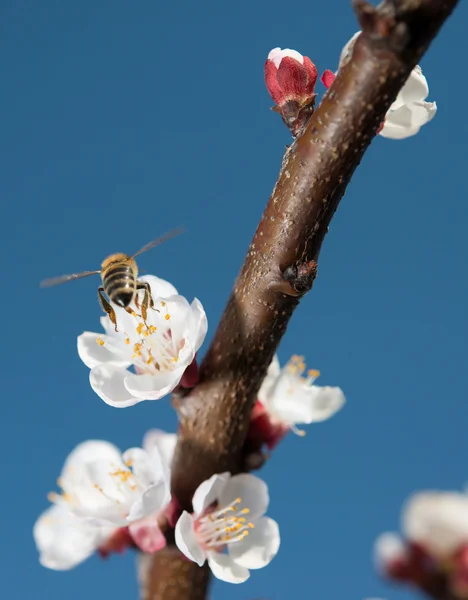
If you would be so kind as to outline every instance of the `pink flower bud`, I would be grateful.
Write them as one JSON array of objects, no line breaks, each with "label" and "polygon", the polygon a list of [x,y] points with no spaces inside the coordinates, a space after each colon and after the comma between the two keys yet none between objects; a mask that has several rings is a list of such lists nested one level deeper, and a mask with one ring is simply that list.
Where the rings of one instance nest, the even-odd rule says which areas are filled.
[{"label": "pink flower bud", "polygon": [[302,104],[310,101],[314,95],[314,89],[318,74],[317,69],[310,59],[291,49],[285,49],[275,48],[269,53],[268,58],[265,64],[265,78],[266,86],[274,102],[279,106],[290,100],[295,100]]},{"label": "pink flower bud", "polygon": [[315,97],[315,86],[318,74],[317,69],[312,61],[295,50],[275,48],[269,54],[264,69],[266,87],[276,105],[275,110],[281,114],[285,123],[295,136],[307,122],[313,112]]},{"label": "pink flower bud", "polygon": [[336,77],[335,73],[333,71],[326,69],[328,70],[325,70],[320,79],[320,80],[326,89],[328,89],[332,84]]}]

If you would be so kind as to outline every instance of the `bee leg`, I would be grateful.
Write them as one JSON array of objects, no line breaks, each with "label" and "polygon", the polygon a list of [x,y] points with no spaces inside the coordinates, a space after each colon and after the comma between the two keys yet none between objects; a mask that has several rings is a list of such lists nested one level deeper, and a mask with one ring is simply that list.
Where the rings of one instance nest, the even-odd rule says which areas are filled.
[{"label": "bee leg", "polygon": [[146,324],[148,306],[154,309],[154,302],[151,294],[151,290],[150,285],[146,282],[137,282],[137,291],[144,289],[144,295],[143,300],[141,303],[141,308],[142,318]]},{"label": "bee leg", "polygon": [[103,295],[104,289],[102,286],[98,288],[98,298],[102,308],[109,317],[111,321],[114,325],[116,333],[118,331],[117,326],[117,322],[116,315],[114,310],[110,304]]}]

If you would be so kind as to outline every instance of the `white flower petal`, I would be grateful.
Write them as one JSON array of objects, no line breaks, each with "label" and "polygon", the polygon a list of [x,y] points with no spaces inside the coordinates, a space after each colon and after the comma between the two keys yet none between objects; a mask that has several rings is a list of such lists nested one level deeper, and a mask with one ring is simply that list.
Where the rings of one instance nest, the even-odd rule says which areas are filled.
[{"label": "white flower petal", "polygon": [[205,553],[199,544],[196,537],[194,529],[194,519],[188,512],[184,511],[178,520],[175,529],[175,542],[178,548],[187,558],[196,563],[201,567],[204,563],[206,559]]},{"label": "white flower petal", "polygon": [[420,102],[409,105],[405,105],[396,110],[388,111],[384,126],[380,134],[383,137],[391,139],[403,139],[414,135],[419,132],[421,126],[430,121],[435,115],[437,110],[437,106],[435,102]]},{"label": "white flower petal", "polygon": [[464,494],[453,492],[429,492],[417,493],[408,500],[403,511],[403,530],[408,539],[421,545],[437,556],[445,557],[450,555],[468,542],[468,498]]},{"label": "white flower petal", "polygon": [[277,380],[280,375],[281,371],[280,363],[277,354],[275,354],[269,366],[265,377],[258,393],[258,399],[264,404],[268,402],[268,398],[270,397],[276,384]]},{"label": "white flower petal", "polygon": [[210,552],[208,555],[208,562],[212,572],[215,577],[225,582],[237,584],[245,582],[250,576],[249,570],[235,563],[229,555],[216,552]]},{"label": "white flower petal", "polygon": [[176,288],[170,283],[164,280],[153,275],[145,275],[139,278],[139,280],[150,284],[151,292],[153,299],[160,298],[168,298],[175,295],[178,295]]},{"label": "white flower petal", "polygon": [[276,555],[279,549],[280,543],[280,537],[279,528],[277,522],[267,517],[263,517],[256,521],[254,529],[249,531],[249,535],[243,540],[237,543],[230,544],[228,547],[229,554],[235,563],[248,569],[257,569],[262,568],[269,564]]},{"label": "white flower petal", "polygon": [[127,394],[137,399],[137,401],[146,400],[157,400],[162,398],[173,391],[180,381],[182,377],[185,367],[181,367],[172,371],[160,371],[153,374],[145,374],[137,375],[126,371],[126,376],[124,380],[124,385],[127,391]]},{"label": "white flower petal", "polygon": [[378,537],[374,545],[374,560],[377,570],[385,575],[393,563],[405,558],[407,553],[407,549],[405,544],[401,537],[397,534],[392,532],[385,532]]},{"label": "white flower petal", "polygon": [[119,408],[123,408],[137,404],[141,399],[131,394],[126,387],[124,383],[128,376],[132,374],[124,368],[109,364],[107,365],[99,365],[93,368],[90,372],[90,383],[92,388],[102,400],[111,406]]},{"label": "white flower petal", "polygon": [[207,332],[208,327],[207,316],[201,303],[196,297],[191,304],[190,324],[191,328],[191,339],[193,335],[193,339],[192,344],[195,352],[197,352],[204,342]]},{"label": "white flower petal", "polygon": [[155,429],[150,429],[145,435],[143,441],[143,447],[150,455],[154,448],[157,449],[164,463],[165,463],[169,469],[171,466],[174,453],[177,442],[177,434],[169,434],[161,430]]},{"label": "white flower petal", "polygon": [[166,481],[161,481],[148,488],[138,500],[133,504],[127,517],[127,522],[130,523],[144,518],[159,512],[167,505],[170,500],[170,491]]},{"label": "white flower petal", "polygon": [[123,462],[132,469],[133,473],[141,486],[145,489],[157,483],[163,479],[162,460],[157,450],[155,448],[151,455],[142,448],[129,448],[122,456]]},{"label": "white flower petal", "polygon": [[33,531],[34,539],[40,555],[40,561],[43,566],[56,570],[67,570],[72,568],[88,558],[106,538],[113,532],[109,529],[105,530],[88,526],[82,523],[61,506],[53,505],[42,514],[35,523]]},{"label": "white flower petal", "polygon": [[61,477],[71,478],[87,463],[97,460],[107,460],[120,462],[121,458],[120,450],[113,444],[104,440],[87,440],[76,446],[68,456],[65,462],[62,470]]},{"label": "white flower petal", "polygon": [[282,398],[280,406],[280,398],[279,391],[274,397],[274,411],[280,416],[282,421],[292,424],[307,424],[324,421],[334,415],[337,411],[341,409],[345,402],[344,394],[340,388],[327,386],[323,387],[315,386],[303,387],[291,392],[289,396],[286,393]]},{"label": "white flower petal", "polygon": [[429,93],[429,90],[426,78],[422,73],[421,67],[418,64],[412,71],[410,75],[400,91],[398,99],[403,104],[410,104],[414,102],[424,101],[427,97]]},{"label": "white flower petal", "polygon": [[249,509],[249,520],[254,521],[264,515],[268,507],[269,499],[268,487],[263,480],[253,475],[244,473],[231,477],[220,491],[219,496],[219,503],[220,507],[226,507],[233,503],[237,498],[241,498],[240,507]]},{"label": "white flower petal", "polygon": [[[90,368],[103,363],[112,363],[127,368],[131,363],[127,357],[109,349],[115,342],[111,337],[104,334],[100,335],[92,332],[85,332],[78,337],[77,342],[78,353],[82,361]],[[99,338],[105,343],[101,346],[97,341]]]},{"label": "white flower petal", "polygon": [[223,473],[221,474],[216,474],[212,476],[207,480],[201,483],[196,490],[193,497],[192,502],[194,513],[197,516],[201,515],[209,506],[219,499],[221,492],[229,479],[230,475],[229,473]]},{"label": "white flower petal", "polygon": [[282,50],[282,49],[278,47],[271,50],[268,56],[268,60],[273,62],[278,69],[283,58],[287,57],[291,57],[297,61],[302,65],[304,62],[304,57],[300,53],[295,50],[287,48]]}]

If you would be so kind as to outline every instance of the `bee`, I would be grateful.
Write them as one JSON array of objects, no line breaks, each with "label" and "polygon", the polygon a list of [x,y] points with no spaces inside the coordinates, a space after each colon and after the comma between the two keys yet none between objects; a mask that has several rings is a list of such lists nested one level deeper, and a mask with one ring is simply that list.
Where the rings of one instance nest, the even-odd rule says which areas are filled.
[{"label": "bee", "polygon": [[[103,310],[109,317],[117,332],[117,321],[115,312],[108,300],[123,308],[130,314],[135,314],[130,305],[133,301],[140,310],[144,322],[146,322],[148,308],[154,308],[154,303],[151,294],[150,284],[138,280],[138,269],[135,258],[145,252],[178,235],[183,232],[185,228],[177,228],[150,242],[144,246],[137,252],[130,256],[123,253],[116,253],[109,256],[102,262],[100,270],[88,271],[46,279],[41,282],[40,287],[48,287],[97,274],[101,275],[102,284],[98,289],[98,299]],[[145,290],[141,306],[138,301],[138,294],[139,290]]]}]

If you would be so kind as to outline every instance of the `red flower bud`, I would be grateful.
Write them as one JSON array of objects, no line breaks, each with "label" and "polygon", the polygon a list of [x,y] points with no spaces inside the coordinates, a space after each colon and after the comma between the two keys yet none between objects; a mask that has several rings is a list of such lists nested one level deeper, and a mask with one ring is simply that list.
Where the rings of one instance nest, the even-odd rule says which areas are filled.
[{"label": "red flower bud", "polygon": [[315,97],[315,86],[318,74],[317,69],[310,59],[291,49],[274,48],[269,54],[264,69],[266,87],[276,105],[275,110],[281,114],[285,123],[295,136],[305,125],[313,112]]}]

